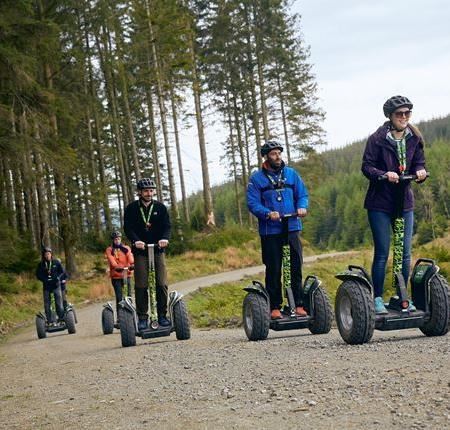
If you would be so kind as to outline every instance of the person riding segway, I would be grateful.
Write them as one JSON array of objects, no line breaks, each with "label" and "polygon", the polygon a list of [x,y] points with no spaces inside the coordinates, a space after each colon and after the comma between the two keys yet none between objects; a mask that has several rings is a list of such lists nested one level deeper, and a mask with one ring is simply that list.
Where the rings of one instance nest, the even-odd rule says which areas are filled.
[{"label": "person riding segway", "polygon": [[105,250],[105,256],[109,264],[109,273],[114,291],[116,302],[116,321],[114,324],[114,311],[109,301],[104,307],[102,313],[102,328],[104,334],[112,334],[114,327],[119,328],[119,304],[123,299],[123,289],[126,287],[127,296],[131,297],[131,279],[133,275],[134,263],[134,257],[129,246],[123,244],[121,240],[122,236],[121,231],[112,231],[111,236],[112,244]]},{"label": "person riding segway", "polygon": [[[45,338],[47,332],[52,332],[66,330],[71,334],[75,333],[75,315],[69,303],[64,310],[61,286],[61,279],[65,280],[67,276],[59,259],[53,258],[53,253],[51,248],[47,247],[43,247],[42,252],[42,257],[36,269],[36,278],[42,282],[43,286],[44,313],[40,313],[36,315],[36,325],[37,333],[39,338]],[[53,296],[56,314],[57,319],[52,311],[52,296]]]},{"label": "person riding segway", "polygon": [[[266,266],[265,277],[265,287],[257,281],[245,289],[248,293],[243,303],[243,313],[244,327],[249,340],[261,340],[267,337],[269,327],[275,330],[283,330],[308,327],[314,333],[326,333],[331,329],[332,311],[326,293],[320,286],[320,281],[314,276],[308,276],[302,287],[302,248],[300,237],[302,226],[300,219],[306,216],[308,205],[308,192],[299,174],[293,169],[285,165],[282,159],[283,146],[275,141],[268,141],[261,147],[261,154],[265,160],[261,170],[254,173],[250,179],[247,192],[247,201],[250,212],[258,218],[263,262]],[[288,304],[282,309],[282,276]]]},{"label": "person riding segway", "polygon": [[[175,330],[178,340],[190,339],[190,330],[186,307],[182,299],[182,295],[173,290],[168,296],[167,277],[165,259],[165,249],[169,243],[171,225],[168,211],[164,204],[153,199],[156,188],[155,182],[148,178],[141,178],[137,184],[138,200],[131,203],[125,208],[124,219],[124,228],[126,236],[132,243],[132,247],[135,263],[135,307],[127,297],[120,304],[120,327],[123,346],[135,346],[135,335],[146,338],[166,336]],[[166,318],[168,310],[171,318]],[[148,320],[149,315],[150,306],[150,325]]]},{"label": "person riding segway", "polygon": [[[446,334],[448,330],[449,312],[449,299],[447,291],[447,282],[439,273],[439,268],[433,260],[420,258],[415,264],[411,278],[412,299],[408,296],[407,287],[410,271],[414,200],[410,184],[414,180],[419,183],[424,182],[427,177],[423,147],[423,139],[418,129],[408,122],[414,106],[408,98],[401,96],[395,96],[388,99],[383,106],[383,113],[388,119],[368,140],[363,157],[362,172],[370,181],[365,203],[375,246],[371,278],[363,267],[350,265],[346,271],[335,276],[343,281],[338,290],[336,298],[336,316],[338,328],[344,340],[351,344],[358,344],[367,342],[371,339],[374,329],[385,330],[401,329],[418,327],[427,336]],[[393,248],[393,287],[397,294],[386,304],[383,299],[385,269],[389,253],[391,229],[394,237]]]}]

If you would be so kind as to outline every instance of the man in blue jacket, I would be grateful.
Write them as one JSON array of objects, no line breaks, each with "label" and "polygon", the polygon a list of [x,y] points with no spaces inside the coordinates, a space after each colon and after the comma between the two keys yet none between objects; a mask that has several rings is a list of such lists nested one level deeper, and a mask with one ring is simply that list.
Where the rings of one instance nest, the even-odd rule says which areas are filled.
[{"label": "man in blue jacket", "polygon": [[264,159],[263,167],[253,174],[250,179],[247,191],[247,202],[250,212],[258,218],[259,232],[261,238],[262,260],[266,267],[265,278],[265,284],[270,298],[271,318],[276,319],[282,318],[280,310],[282,302],[281,279],[283,238],[281,216],[285,214],[297,213],[298,217],[289,219],[288,230],[291,259],[291,276],[292,288],[296,305],[296,313],[300,316],[306,316],[306,312],[303,307],[302,278],[302,247],[300,239],[300,232],[302,228],[301,218],[306,216],[308,205],[308,192],[299,174],[292,168],[286,166],[282,159],[283,146],[275,141],[268,141],[261,148],[261,154]]}]

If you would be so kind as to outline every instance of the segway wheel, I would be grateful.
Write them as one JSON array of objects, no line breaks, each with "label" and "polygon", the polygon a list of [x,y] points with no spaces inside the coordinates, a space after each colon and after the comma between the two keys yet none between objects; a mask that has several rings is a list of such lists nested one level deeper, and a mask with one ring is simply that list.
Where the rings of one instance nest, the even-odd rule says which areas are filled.
[{"label": "segway wheel", "polygon": [[35,321],[36,325],[37,335],[39,339],[42,339],[47,337],[46,327],[46,323],[44,319],[38,316],[36,316],[36,320]]},{"label": "segway wheel", "polygon": [[75,318],[73,313],[72,310],[68,310],[70,311],[67,311],[65,316],[64,318],[67,329],[69,334],[73,334],[76,333],[76,327]]},{"label": "segway wheel", "polygon": [[72,310],[74,317],[75,323],[78,324],[78,321],[76,312],[74,307],[72,305]]},{"label": "segway wheel", "polygon": [[449,330],[450,308],[448,288],[448,284],[445,278],[438,274],[431,279],[430,284],[430,305],[431,317],[429,321],[419,329],[427,336],[441,336],[446,334]]},{"label": "segway wheel", "polygon": [[319,287],[314,291],[313,298],[314,314],[312,319],[309,325],[309,329],[312,334],[325,334],[330,331],[333,317],[333,313],[331,305],[328,296],[326,292],[323,288]]},{"label": "segway wheel", "polygon": [[254,293],[250,293],[246,295],[243,304],[243,322],[245,333],[250,341],[254,341],[265,340],[268,335],[270,323],[270,316],[268,304],[265,298],[258,294]]},{"label": "segway wheel", "polygon": [[375,314],[373,298],[368,288],[363,284],[353,280],[346,280],[340,286],[337,292],[335,304],[335,310],[337,326],[343,340],[349,344],[362,344],[368,342],[372,337],[375,326]]},{"label": "segway wheel", "polygon": [[180,299],[173,307],[173,315],[175,331],[177,340],[185,340],[190,339],[191,334],[190,333],[190,325],[187,310],[185,303]]},{"label": "segway wheel", "polygon": [[125,310],[121,309],[119,310],[120,330],[122,347],[130,347],[136,345],[136,330],[134,318],[132,313]]},{"label": "segway wheel", "polygon": [[110,308],[105,307],[102,311],[102,326],[103,334],[106,335],[112,334],[114,329],[114,315]]}]

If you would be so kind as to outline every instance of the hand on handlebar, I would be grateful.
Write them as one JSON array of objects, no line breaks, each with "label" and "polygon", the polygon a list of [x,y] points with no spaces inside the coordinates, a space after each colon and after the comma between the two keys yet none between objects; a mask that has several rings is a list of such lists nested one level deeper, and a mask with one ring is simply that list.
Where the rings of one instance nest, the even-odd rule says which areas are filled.
[{"label": "hand on handlebar", "polygon": [[137,249],[145,249],[145,242],[141,241],[136,241],[134,244]]},{"label": "hand on handlebar", "polygon": [[399,181],[399,175],[395,172],[389,171],[385,174],[389,182],[394,183],[398,183]]},{"label": "hand on handlebar", "polygon": [[305,208],[298,208],[297,210],[297,214],[298,216],[303,218],[304,217],[307,215],[307,209]]},{"label": "hand on handlebar", "polygon": [[167,239],[161,239],[160,241],[159,239],[158,245],[160,248],[164,248],[168,246],[169,242]]},{"label": "hand on handlebar", "polygon": [[416,176],[417,176],[416,182],[420,182],[426,179],[427,175],[427,173],[425,169],[421,169],[416,172]]},{"label": "hand on handlebar", "polygon": [[275,221],[280,220],[280,216],[279,212],[275,211],[271,211],[270,213],[269,211],[268,217],[270,220]]}]

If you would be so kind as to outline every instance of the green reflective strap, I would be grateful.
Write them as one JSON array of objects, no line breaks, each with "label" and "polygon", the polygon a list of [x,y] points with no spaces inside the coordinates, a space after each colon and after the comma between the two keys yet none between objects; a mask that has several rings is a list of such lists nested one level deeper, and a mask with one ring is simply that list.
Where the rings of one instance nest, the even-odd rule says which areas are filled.
[{"label": "green reflective strap", "polygon": [[153,207],[153,202],[150,207],[150,209],[148,213],[147,217],[146,217],[141,205],[139,208],[140,208],[141,215],[145,225],[147,226],[149,222],[152,213]]}]

